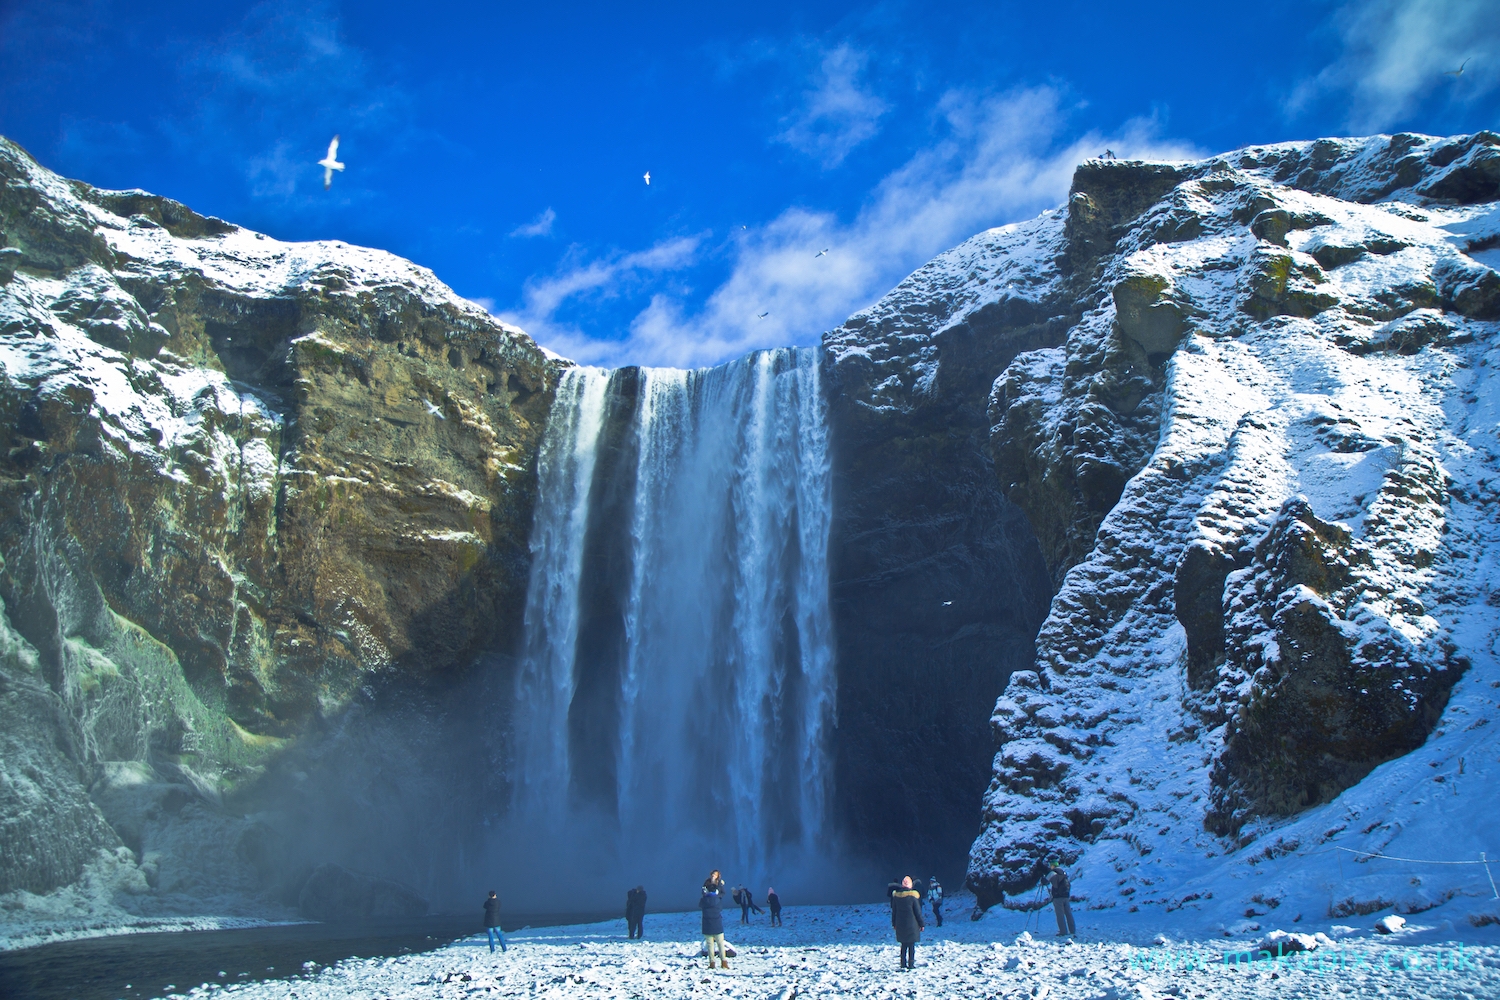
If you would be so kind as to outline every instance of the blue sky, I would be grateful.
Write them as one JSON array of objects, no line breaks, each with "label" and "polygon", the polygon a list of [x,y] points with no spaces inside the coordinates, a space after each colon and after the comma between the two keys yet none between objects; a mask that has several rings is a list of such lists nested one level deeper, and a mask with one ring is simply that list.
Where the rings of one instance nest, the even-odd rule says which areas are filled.
[{"label": "blue sky", "polygon": [[[1500,0],[1420,0],[1086,3],[1082,2],[649,4],[509,3],[240,3],[0,0],[0,130],[56,171],[106,187],[141,187],[283,239],[337,239],[384,248],[432,268],[445,282],[565,355],[595,363],[705,365],[766,345],[809,344],[935,254],[988,227],[1029,217],[1064,200],[1074,163],[1109,146],[1124,155],[1189,156],[1270,141],[1407,129],[1442,134],[1500,127]],[[318,160],[335,132],[348,169],[324,192]]]}]

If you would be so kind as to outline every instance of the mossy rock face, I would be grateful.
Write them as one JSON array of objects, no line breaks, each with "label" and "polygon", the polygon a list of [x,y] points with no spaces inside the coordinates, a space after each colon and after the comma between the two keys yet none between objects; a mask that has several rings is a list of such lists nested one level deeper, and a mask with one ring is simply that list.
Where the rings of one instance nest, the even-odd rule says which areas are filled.
[{"label": "mossy rock face", "polygon": [[1299,262],[1293,254],[1262,245],[1257,248],[1244,274],[1242,309],[1261,321],[1277,315],[1311,317],[1339,303],[1338,296],[1320,287],[1328,279],[1313,261]]},{"label": "mossy rock face", "polygon": [[1186,328],[1185,308],[1174,296],[1175,288],[1168,276],[1152,273],[1135,273],[1114,284],[1112,292],[1121,333],[1138,343],[1148,354],[1170,353],[1175,348]]},{"label": "mossy rock face", "polygon": [[[0,225],[10,279],[0,290],[7,336],[34,364],[0,372],[0,599],[16,650],[0,666],[0,730],[58,750],[6,756],[0,767],[35,756],[47,809],[0,797],[0,824],[10,853],[0,858],[0,888],[48,889],[71,881],[91,859],[128,847],[139,862],[179,819],[229,851],[238,828],[221,803],[252,791],[268,767],[381,685],[459,683],[490,652],[504,653],[519,635],[528,568],[535,457],[560,367],[524,335],[457,297],[421,268],[382,253],[334,244],[280,244],[142,192],[108,192],[58,178],[0,139]],[[50,697],[57,705],[41,729],[22,718]],[[163,861],[163,886],[198,877]]]}]

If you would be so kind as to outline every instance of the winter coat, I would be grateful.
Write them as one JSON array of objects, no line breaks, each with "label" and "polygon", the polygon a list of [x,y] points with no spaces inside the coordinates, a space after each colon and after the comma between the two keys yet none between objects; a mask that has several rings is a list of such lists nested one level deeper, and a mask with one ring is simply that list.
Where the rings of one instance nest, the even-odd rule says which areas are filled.
[{"label": "winter coat", "polygon": [[773,914],[781,912],[781,903],[778,894],[773,892],[768,894],[767,899],[768,906]]},{"label": "winter coat", "polygon": [[644,915],[646,906],[646,894],[644,890],[632,889],[627,893],[626,914],[627,918],[639,917]]},{"label": "winter coat", "polygon": [[489,897],[484,901],[485,928],[500,927],[500,901],[498,897]]},{"label": "winter coat", "polygon": [[918,941],[921,930],[926,928],[922,917],[919,893],[914,889],[898,888],[891,896],[892,922],[898,941],[903,944],[913,944]]},{"label": "winter coat", "polygon": [[943,890],[941,884],[934,879],[929,881],[929,899],[934,906],[941,904],[943,897]]},{"label": "winter coat", "polygon": [[718,893],[705,890],[700,899],[700,908],[702,912],[702,932],[705,936],[712,935],[720,935],[724,933],[723,914],[723,897]]},{"label": "winter coat", "polygon": [[1056,869],[1047,877],[1051,887],[1051,896],[1054,899],[1070,897],[1070,882],[1066,874],[1060,869]]}]

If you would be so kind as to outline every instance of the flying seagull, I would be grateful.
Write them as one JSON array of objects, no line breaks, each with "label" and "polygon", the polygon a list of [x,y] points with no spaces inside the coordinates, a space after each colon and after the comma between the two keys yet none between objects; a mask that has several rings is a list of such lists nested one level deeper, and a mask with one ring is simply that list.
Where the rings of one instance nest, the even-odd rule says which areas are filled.
[{"label": "flying seagull", "polygon": [[1452,75],[1458,78],[1462,76],[1466,65],[1470,60],[1466,58],[1457,70],[1449,71],[1445,71],[1444,75]]},{"label": "flying seagull", "polygon": [[951,600],[949,601],[942,602],[942,603],[944,607],[951,606],[953,602]]},{"label": "flying seagull", "polygon": [[768,310],[757,315],[757,319],[761,319],[765,318],[770,315]]},{"label": "flying seagull", "polygon": [[643,176],[646,185],[649,186],[651,181],[651,175],[649,169]]},{"label": "flying seagull", "polygon": [[441,419],[445,419],[445,417],[440,407],[439,407],[430,401],[424,399],[424,403],[429,413]]},{"label": "flying seagull", "polygon": [[827,254],[831,248],[825,248],[816,254],[815,255],[815,259],[822,256]]},{"label": "flying seagull", "polygon": [[325,171],[324,180],[324,186],[327,190],[331,185],[333,171],[337,170],[342,172],[345,168],[345,164],[336,160],[339,143],[339,136],[335,135],[331,141],[325,158],[317,162],[319,166],[323,166]]}]

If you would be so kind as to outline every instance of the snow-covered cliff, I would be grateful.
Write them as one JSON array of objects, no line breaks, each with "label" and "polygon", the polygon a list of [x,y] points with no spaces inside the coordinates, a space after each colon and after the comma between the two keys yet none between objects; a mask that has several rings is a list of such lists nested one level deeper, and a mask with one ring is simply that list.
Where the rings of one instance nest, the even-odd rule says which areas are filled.
[{"label": "snow-covered cliff", "polygon": [[1014,673],[992,719],[1001,744],[984,804],[984,830],[971,851],[969,881],[984,906],[1033,886],[1040,860],[1055,854],[1081,872],[1074,889],[1090,908],[1177,910],[1185,906],[1219,922],[1277,908],[1333,916],[1395,905],[1416,912],[1456,896],[1492,895],[1481,867],[1364,862],[1339,848],[1420,859],[1477,861],[1493,841],[1500,777],[1496,738],[1497,500],[1500,333],[1500,136],[1483,133],[1446,140],[1412,135],[1256,147],[1196,163],[1165,166],[1094,160],[1079,168],[1066,212],[1045,219],[1015,255],[1062,262],[1058,275],[1032,264],[1036,282],[1078,303],[1081,317],[1059,344],[1018,356],[996,381],[990,404],[997,472],[1031,517],[1060,585],[1038,638],[1035,667]]},{"label": "snow-covered cliff", "polygon": [[[1000,743],[967,878],[983,907],[1029,891],[1045,858],[1059,856],[1079,874],[1074,891],[1087,907],[1226,926],[1278,907],[1331,917],[1395,906],[1414,912],[1456,897],[1493,914],[1480,850],[1490,849],[1500,765],[1493,733],[1500,675],[1493,648],[1500,584],[1493,562],[1500,394],[1491,375],[1500,309],[1500,136],[1485,133],[1448,139],[1406,135],[1261,146],[1192,163],[1091,160],[1078,167],[1068,205],[1029,222],[983,233],[919,269],[888,296],[824,338],[829,368],[860,373],[854,403],[888,420],[948,403],[974,355],[953,349],[977,327],[985,332],[984,360],[998,370],[988,402],[992,466],[1007,499],[1025,511],[1057,588],[1029,669],[1014,670],[991,720]],[[1467,863],[1440,867],[1362,859],[1350,850]]]}]

